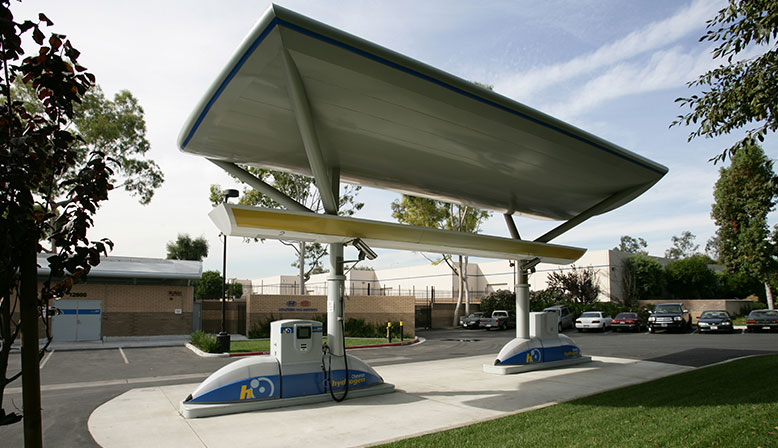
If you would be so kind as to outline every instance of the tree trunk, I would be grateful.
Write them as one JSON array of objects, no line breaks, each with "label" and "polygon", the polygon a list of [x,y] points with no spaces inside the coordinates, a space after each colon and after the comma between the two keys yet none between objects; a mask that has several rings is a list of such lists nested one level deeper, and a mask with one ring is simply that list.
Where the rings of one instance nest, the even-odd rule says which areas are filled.
[{"label": "tree trunk", "polygon": [[459,324],[459,315],[462,302],[463,294],[463,277],[462,270],[463,258],[460,254],[458,257],[458,266],[459,268],[457,273],[459,281],[459,286],[458,297],[454,312],[453,322],[452,325],[456,328]]},{"label": "tree trunk", "polygon": [[768,309],[772,310],[773,308],[774,310],[774,302],[772,293],[769,280],[770,279],[766,278],[764,283],[765,287],[766,297]]},{"label": "tree trunk", "polygon": [[300,288],[299,295],[306,295],[305,280],[305,242],[301,241],[299,243],[299,261],[298,259],[299,269]]},{"label": "tree trunk", "polygon": [[11,322],[10,305],[11,297],[2,297],[0,300],[0,330],[2,330],[2,334],[0,334],[2,345],[0,348],[0,418],[4,417],[3,404],[4,391],[7,384],[6,383],[9,354],[12,342],[11,337]]},{"label": "tree trunk", "polygon": [[26,448],[43,446],[42,435],[39,357],[38,328],[38,305],[36,243],[31,243],[26,250],[20,268],[20,291],[19,295],[21,327],[21,340],[23,403],[23,423],[24,439]]},{"label": "tree trunk", "polygon": [[469,257],[465,255],[464,260],[464,269],[462,270],[463,276],[464,293],[465,305],[465,315],[470,315],[470,303],[469,288],[468,267]]}]

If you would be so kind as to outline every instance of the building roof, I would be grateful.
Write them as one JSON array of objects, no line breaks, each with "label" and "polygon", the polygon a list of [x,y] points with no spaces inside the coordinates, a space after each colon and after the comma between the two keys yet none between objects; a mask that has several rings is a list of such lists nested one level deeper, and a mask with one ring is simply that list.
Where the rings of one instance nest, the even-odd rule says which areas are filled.
[{"label": "building roof", "polygon": [[311,175],[312,169],[289,94],[292,82],[284,67],[293,64],[301,76],[324,163],[347,182],[474,206],[485,209],[558,220],[569,220],[589,210],[601,215],[638,197],[663,177],[667,168],[621,147],[501,95],[420,62],[273,4],[256,24],[207,91],[183,127],[177,143],[183,151],[228,162],[241,163]]},{"label": "building roof", "polygon": [[[89,278],[126,278],[149,279],[186,280],[197,280],[201,278],[202,272],[202,261],[177,260],[131,257],[109,256],[101,258],[100,264],[92,268],[89,274]],[[47,276],[50,272],[47,259],[50,255],[45,254],[38,254],[38,276]]]}]

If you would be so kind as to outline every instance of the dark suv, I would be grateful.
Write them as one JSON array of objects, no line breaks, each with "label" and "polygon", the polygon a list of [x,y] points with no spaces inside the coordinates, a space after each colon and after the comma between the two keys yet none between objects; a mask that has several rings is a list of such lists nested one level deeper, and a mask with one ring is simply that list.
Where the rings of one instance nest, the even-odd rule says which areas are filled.
[{"label": "dark suv", "polygon": [[654,333],[657,329],[666,330],[672,330],[689,331],[691,328],[691,317],[688,310],[684,308],[682,303],[664,303],[657,304],[648,319],[648,328],[650,333]]}]

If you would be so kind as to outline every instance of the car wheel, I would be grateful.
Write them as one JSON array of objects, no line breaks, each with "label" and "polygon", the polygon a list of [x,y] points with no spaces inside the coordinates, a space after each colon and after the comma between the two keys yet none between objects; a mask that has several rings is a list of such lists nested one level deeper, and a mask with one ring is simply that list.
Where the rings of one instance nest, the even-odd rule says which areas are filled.
[{"label": "car wheel", "polygon": [[562,333],[563,329],[562,325],[560,322],[558,325],[558,333]]},{"label": "car wheel", "polygon": [[583,331],[581,328],[577,328],[578,329],[576,329],[578,333],[579,331],[579,333]]}]

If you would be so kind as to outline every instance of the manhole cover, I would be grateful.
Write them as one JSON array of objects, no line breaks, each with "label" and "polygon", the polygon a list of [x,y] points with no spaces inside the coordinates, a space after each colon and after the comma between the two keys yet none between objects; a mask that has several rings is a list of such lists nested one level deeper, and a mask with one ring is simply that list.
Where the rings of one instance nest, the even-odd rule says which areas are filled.
[{"label": "manhole cover", "polygon": [[441,341],[456,342],[476,342],[481,340],[479,339],[459,339],[450,338],[446,339],[441,339]]}]

